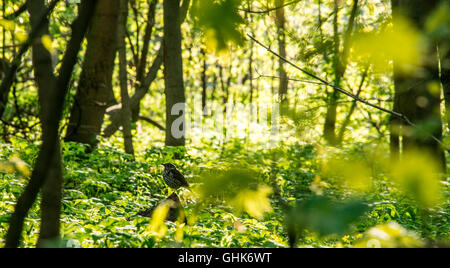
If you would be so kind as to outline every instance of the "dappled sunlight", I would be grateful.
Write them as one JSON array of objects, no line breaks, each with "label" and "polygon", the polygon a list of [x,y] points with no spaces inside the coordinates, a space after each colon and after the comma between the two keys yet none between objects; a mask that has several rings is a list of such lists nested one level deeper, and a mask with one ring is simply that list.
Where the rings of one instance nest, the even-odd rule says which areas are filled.
[{"label": "dappled sunlight", "polygon": [[23,6],[17,1],[3,1],[0,5],[0,219],[0,247],[131,248],[387,248],[448,247],[450,241],[449,116],[450,112],[449,63],[450,3],[421,0],[406,6],[407,1],[353,0],[316,1],[170,0],[82,0],[77,3],[70,1],[29,1]]}]

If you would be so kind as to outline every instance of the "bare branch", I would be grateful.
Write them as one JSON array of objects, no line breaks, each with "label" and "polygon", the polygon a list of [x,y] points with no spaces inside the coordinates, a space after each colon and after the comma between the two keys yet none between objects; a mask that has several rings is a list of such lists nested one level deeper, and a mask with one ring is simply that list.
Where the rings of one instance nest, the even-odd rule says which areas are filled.
[{"label": "bare branch", "polygon": [[42,24],[43,24],[47,17],[54,9],[59,0],[55,0],[51,2],[47,8],[40,17],[39,22],[31,31],[27,40],[22,45],[17,56],[13,60],[8,69],[5,73],[5,76],[0,86],[0,117],[2,117],[4,111],[7,104],[7,99],[17,71],[22,60],[22,57],[28,50],[32,42],[38,33]]},{"label": "bare branch", "polygon": [[291,5],[295,4],[301,1],[302,0],[294,0],[292,1],[291,1],[282,5],[270,8],[264,10],[260,10],[242,9],[238,9],[241,11],[254,14],[264,14],[272,12],[285,7]]},{"label": "bare branch", "polygon": [[[309,76],[321,82],[322,84],[332,88],[341,93],[353,99],[366,105],[384,112],[392,115],[400,119],[408,125],[414,127],[418,126],[412,122],[408,117],[401,113],[396,112],[379,106],[359,97],[348,91],[338,86],[334,85],[327,81],[321,78],[309,71],[305,69],[300,67],[291,61],[281,56],[277,53],[256,39],[252,35],[248,34],[247,35],[249,38],[259,45],[264,48],[272,54],[284,61],[296,69]],[[432,134],[428,132],[428,136],[438,143],[446,150],[450,152],[450,148],[446,146],[443,142]]]},{"label": "bare branch", "polygon": [[154,120],[149,117],[143,116],[141,115],[137,118],[140,120],[142,120],[156,127],[162,131],[165,131],[166,130],[165,127],[164,127],[160,124]]},{"label": "bare branch", "polygon": [[409,119],[407,119],[405,115],[379,106],[371,103],[345,90],[338,86],[336,86],[301,67],[300,67],[289,60],[281,56],[277,53],[259,41],[249,34],[246,35],[259,45],[261,46],[271,53],[287,63],[293,67],[299,70],[305,74],[319,81],[324,85],[333,88],[339,92],[352,98],[360,102],[377,109],[390,114],[399,118],[407,122],[411,123]]}]

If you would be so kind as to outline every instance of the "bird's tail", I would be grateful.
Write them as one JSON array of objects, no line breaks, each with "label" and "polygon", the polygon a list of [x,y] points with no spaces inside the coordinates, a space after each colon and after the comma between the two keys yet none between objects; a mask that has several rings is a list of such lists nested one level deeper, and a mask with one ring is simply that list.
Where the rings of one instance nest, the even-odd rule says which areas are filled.
[{"label": "bird's tail", "polygon": [[192,193],[194,193],[190,185],[186,185],[182,187],[186,189],[188,190]]}]

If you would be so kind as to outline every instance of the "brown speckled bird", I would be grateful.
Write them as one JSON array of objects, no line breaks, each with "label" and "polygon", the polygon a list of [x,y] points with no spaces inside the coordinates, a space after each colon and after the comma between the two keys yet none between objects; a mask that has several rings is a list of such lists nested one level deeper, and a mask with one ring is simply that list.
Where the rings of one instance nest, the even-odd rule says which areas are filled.
[{"label": "brown speckled bird", "polygon": [[164,182],[168,185],[168,187],[175,189],[175,190],[181,188],[179,187],[183,187],[189,190],[190,190],[190,186],[183,174],[171,163],[165,163],[161,165],[165,166],[164,167],[162,174]]}]

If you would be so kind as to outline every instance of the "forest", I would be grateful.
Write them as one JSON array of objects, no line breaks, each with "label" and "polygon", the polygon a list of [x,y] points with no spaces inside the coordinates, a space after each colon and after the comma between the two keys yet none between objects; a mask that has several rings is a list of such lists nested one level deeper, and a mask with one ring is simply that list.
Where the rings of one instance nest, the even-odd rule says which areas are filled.
[{"label": "forest", "polygon": [[450,0],[0,0],[0,247],[9,248],[430,248],[450,247],[450,182],[448,168],[450,153]]}]

